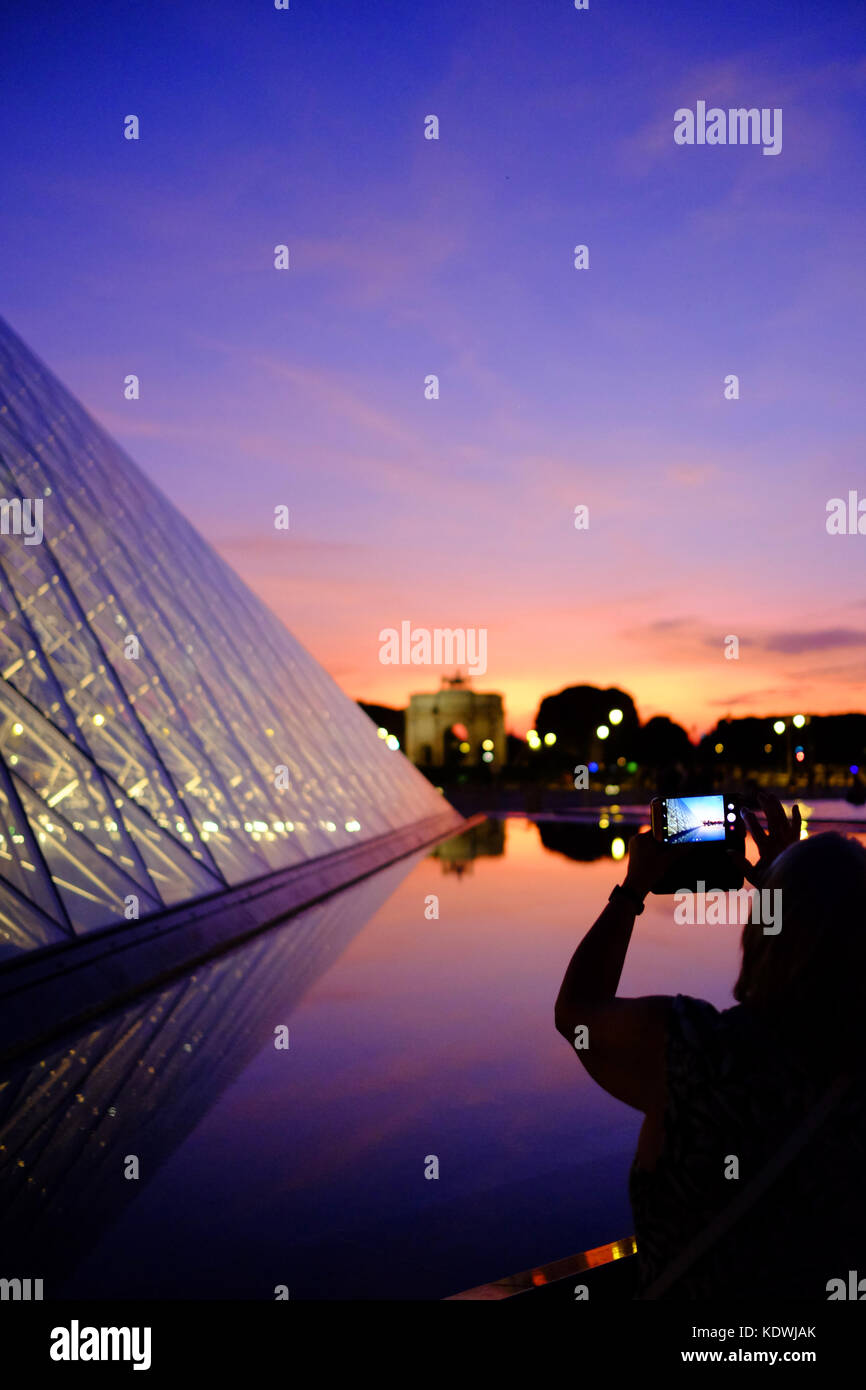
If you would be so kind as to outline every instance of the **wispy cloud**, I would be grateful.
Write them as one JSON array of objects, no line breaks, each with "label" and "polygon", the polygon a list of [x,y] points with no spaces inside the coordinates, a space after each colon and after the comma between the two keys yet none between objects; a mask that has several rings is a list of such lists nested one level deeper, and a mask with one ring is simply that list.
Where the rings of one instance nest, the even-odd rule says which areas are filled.
[{"label": "wispy cloud", "polygon": [[776,632],[764,638],[760,643],[765,651],[787,654],[800,654],[808,652],[847,647],[860,647],[866,644],[866,632],[845,628],[825,628],[808,632],[794,631]]}]

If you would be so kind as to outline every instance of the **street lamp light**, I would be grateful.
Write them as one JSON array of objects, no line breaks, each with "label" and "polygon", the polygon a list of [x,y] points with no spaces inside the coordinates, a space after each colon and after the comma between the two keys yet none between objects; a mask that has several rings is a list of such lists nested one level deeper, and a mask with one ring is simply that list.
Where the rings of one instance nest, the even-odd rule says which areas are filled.
[{"label": "street lamp light", "polygon": [[616,708],[609,711],[609,720],[611,725],[617,725],[621,723],[623,719],[623,710]]},{"label": "street lamp light", "polygon": [[607,739],[610,733],[610,728],[606,725],[602,724],[597,727],[596,733],[598,738],[602,740]]}]

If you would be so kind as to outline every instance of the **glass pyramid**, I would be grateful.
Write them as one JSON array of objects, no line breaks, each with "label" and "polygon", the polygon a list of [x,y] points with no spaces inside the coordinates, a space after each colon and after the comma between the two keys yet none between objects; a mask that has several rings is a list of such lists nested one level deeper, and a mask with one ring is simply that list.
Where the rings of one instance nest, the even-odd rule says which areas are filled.
[{"label": "glass pyramid", "polygon": [[154,912],[444,812],[443,799],[401,753],[387,749],[372,723],[9,328],[0,324],[0,958]]}]

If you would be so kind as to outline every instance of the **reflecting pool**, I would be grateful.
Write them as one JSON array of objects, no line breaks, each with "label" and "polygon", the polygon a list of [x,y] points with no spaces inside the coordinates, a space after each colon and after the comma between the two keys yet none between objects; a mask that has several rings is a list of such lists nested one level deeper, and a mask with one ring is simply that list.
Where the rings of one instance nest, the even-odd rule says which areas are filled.
[{"label": "reflecting pool", "polygon": [[[282,1284],[294,1299],[438,1298],[632,1233],[625,1183],[641,1117],[594,1086],[553,1024],[553,1002],[569,956],[624,871],[616,859],[631,832],[510,819],[487,821],[461,838],[387,869],[25,1062],[0,1074],[0,1199],[4,1276],[43,1277],[46,1297],[271,1299]],[[651,898],[637,924],[623,979],[624,994],[685,992],[728,1006],[737,969],[739,927],[675,925],[671,899]]]}]

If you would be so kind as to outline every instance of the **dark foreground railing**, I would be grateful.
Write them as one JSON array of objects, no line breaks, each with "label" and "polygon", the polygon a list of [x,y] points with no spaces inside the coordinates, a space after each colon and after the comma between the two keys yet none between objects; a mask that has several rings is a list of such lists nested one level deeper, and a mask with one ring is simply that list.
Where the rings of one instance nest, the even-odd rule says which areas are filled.
[{"label": "dark foreground railing", "polygon": [[632,1235],[600,1247],[482,1285],[450,1297],[445,1301],[468,1300],[493,1301],[520,1296],[543,1296],[549,1300],[556,1298],[565,1301],[574,1301],[589,1297],[594,1301],[621,1301],[633,1298],[636,1284],[636,1241]]}]

